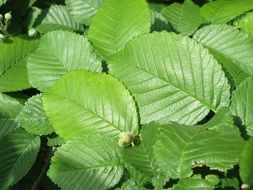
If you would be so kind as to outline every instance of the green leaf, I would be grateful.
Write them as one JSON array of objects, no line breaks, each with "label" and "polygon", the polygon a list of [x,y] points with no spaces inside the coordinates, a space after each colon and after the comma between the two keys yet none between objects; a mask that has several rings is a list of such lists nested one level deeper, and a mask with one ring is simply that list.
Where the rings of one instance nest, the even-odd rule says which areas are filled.
[{"label": "green leaf", "polygon": [[74,139],[73,141],[69,141],[61,147],[59,148],[52,159],[50,167],[48,173],[48,175],[52,180],[55,183],[63,190],[68,190],[72,189],[79,190],[92,190],[97,189],[102,190],[107,189],[117,184],[122,177],[124,168],[121,164],[119,157],[117,153],[117,143],[113,141],[105,136],[95,135],[88,135],[90,136],[85,136],[79,139]]},{"label": "green leaf", "polygon": [[[140,145],[130,148],[125,148],[121,149],[122,159],[123,157],[124,162],[130,165],[135,168],[138,172],[141,172],[141,174],[150,178],[154,177],[153,182],[154,180],[154,182],[156,186],[158,182],[157,179],[161,178],[162,183],[161,188],[164,184],[165,186],[166,179],[165,181],[165,177],[159,169],[158,166],[157,162],[155,158],[153,150],[153,146],[155,145],[159,132],[158,127],[152,124],[151,124],[144,126],[141,132],[141,140],[142,140]],[[130,170],[130,177],[131,175],[131,171],[133,170]]]},{"label": "green leaf", "polygon": [[253,136],[253,77],[249,77],[239,85],[237,89],[233,92],[232,97],[231,110],[233,114],[237,116],[242,120],[242,124],[246,126],[246,129],[249,134],[249,135]]},{"label": "green leaf", "polygon": [[247,184],[250,188],[248,189],[252,189],[253,187],[253,169],[252,171],[253,165],[252,159],[253,157],[253,138],[251,138],[245,145],[242,152],[240,159],[239,167],[240,169],[240,176],[244,184]]},{"label": "green leaf", "polygon": [[17,91],[25,89],[30,88],[30,85],[28,81],[27,74],[26,64],[28,55],[33,52],[36,48],[38,44],[39,40],[34,40],[28,39],[24,37],[15,37],[11,38],[9,43],[5,43],[2,41],[0,41],[0,53],[1,51],[0,58],[0,92],[4,92]]},{"label": "green leaf", "polygon": [[[129,175],[129,178],[133,179],[137,184],[138,182],[138,186],[144,185],[148,183],[152,180],[152,177],[151,177],[147,175],[146,175],[139,170],[135,168],[129,164],[128,165],[125,161],[124,164],[124,165]],[[121,154],[122,156],[122,153]]]},{"label": "green leaf", "polygon": [[40,14],[35,23],[36,30],[42,33],[45,33],[50,31],[57,30],[62,29],[60,30],[78,31],[82,31],[84,30],[83,26],[75,22],[71,16],[69,14],[65,6],[59,5],[51,5],[49,9],[43,10],[41,14]]},{"label": "green leaf", "polygon": [[130,94],[122,84],[111,76],[106,74],[89,72],[87,71],[75,71],[66,75],[60,80],[49,90],[44,95],[44,107],[46,114],[53,125],[57,134],[66,139],[78,136],[85,135],[92,133],[98,133],[110,136],[114,138],[122,131],[130,131],[134,133],[138,133],[138,122],[135,104]]},{"label": "green leaf", "polygon": [[29,134],[24,130],[20,128],[6,136],[0,141],[0,190],[6,190],[10,186],[14,185],[18,181],[29,171],[33,164],[37,156],[39,149],[40,145],[40,141],[39,137],[35,137]]},{"label": "green leaf", "polygon": [[161,32],[141,36],[129,42],[125,49],[118,53],[109,60],[109,72],[122,81],[134,96],[138,106],[142,124],[157,120],[174,121],[185,124],[192,124],[196,123],[205,117],[210,110],[217,111],[222,107],[228,105],[229,101],[229,86],[221,67],[209,52],[203,47],[187,37],[177,35],[173,33]]},{"label": "green leaf", "polygon": [[208,3],[201,7],[201,14],[205,19],[207,21],[214,23],[226,23],[231,20],[249,10],[253,9],[253,4],[251,0],[219,0],[215,1]]},{"label": "green leaf", "polygon": [[225,189],[232,188],[235,190],[240,190],[239,186],[240,187],[239,183],[238,178],[234,177],[235,178],[222,178],[221,181],[221,188]]},{"label": "green leaf", "polygon": [[93,50],[91,45],[86,38],[80,35],[71,32],[63,31],[54,31],[46,34],[41,38],[41,42],[37,50],[29,57],[28,62],[28,73],[30,82],[32,86],[42,91],[44,91],[50,87],[65,74],[73,70],[87,69],[93,71],[102,71],[101,63],[98,57]]},{"label": "green leaf", "polygon": [[67,9],[70,14],[76,22],[87,25],[90,25],[94,17],[98,10],[103,4],[106,1],[104,0],[66,0],[66,3]]},{"label": "green leaf", "polygon": [[246,16],[242,17],[242,18],[235,22],[235,25],[241,29],[241,31],[245,32],[246,33],[253,38],[253,12],[249,12],[251,13],[246,14]]},{"label": "green leaf", "polygon": [[0,0],[0,6],[4,4],[4,2],[5,4],[7,0]]},{"label": "green leaf", "polygon": [[133,38],[139,35],[149,32],[151,23],[151,19],[149,10],[147,4],[145,0],[120,0],[122,1],[114,0],[107,0],[98,12],[94,18],[89,30],[88,36],[94,47],[97,51],[104,59],[108,59],[110,56],[123,49],[127,43]]},{"label": "green leaf", "polygon": [[30,133],[32,134],[39,135],[47,135],[53,132],[54,131],[46,116],[44,112],[41,98],[41,94],[38,95],[34,96],[32,96],[25,104],[25,105],[19,114],[17,118],[17,120],[21,123],[22,127]]},{"label": "green leaf", "polygon": [[50,146],[60,146],[64,144],[65,142],[66,141],[62,138],[58,136],[54,138],[48,138],[47,145]]},{"label": "green leaf", "polygon": [[209,49],[209,50],[215,57],[220,62],[233,78],[236,85],[240,84],[240,82],[244,80],[247,76],[253,74],[253,40],[248,37],[247,35],[242,32],[231,26],[225,25],[212,25],[205,27],[196,32],[193,38],[202,44]]},{"label": "green leaf", "polygon": [[202,16],[200,14],[200,8],[190,0],[185,0],[183,4],[178,3],[174,3],[169,6],[165,7],[161,12],[167,21],[171,23],[174,28],[179,32],[185,35],[190,35],[194,33],[201,24],[203,20]]},{"label": "green leaf", "polygon": [[205,165],[212,169],[216,169],[225,172],[239,162],[239,156],[245,141],[240,136],[240,132],[236,127],[224,125],[225,126],[220,126],[221,130],[218,128],[208,128],[204,125],[189,126],[185,125],[181,125],[174,123],[169,124],[160,126],[160,130],[162,130],[154,147],[154,150],[159,167],[172,178],[183,178],[191,176],[193,172],[191,169],[195,167],[199,167]]},{"label": "green leaf", "polygon": [[199,190],[211,190],[215,189],[215,185],[218,183],[214,183],[206,179],[200,178],[193,177],[189,178],[184,178],[179,180],[178,185],[177,183],[174,187],[173,185],[173,190]]},{"label": "green leaf", "polygon": [[20,127],[20,122],[19,124],[16,120],[16,117],[21,110],[23,106],[22,104],[15,99],[2,93],[0,93],[0,140],[5,136],[7,135],[15,129],[19,127]]},{"label": "green leaf", "polygon": [[146,190],[145,188],[137,184],[133,179],[130,179],[124,183],[123,184],[121,187],[122,188],[118,188],[115,190]]},{"label": "green leaf", "polygon": [[172,28],[170,24],[168,23],[167,22],[163,15],[161,14],[161,10],[165,7],[167,6],[163,4],[159,4],[151,3],[149,5],[151,13],[152,22],[151,27],[151,31],[160,31],[164,30],[168,31],[172,31]]}]

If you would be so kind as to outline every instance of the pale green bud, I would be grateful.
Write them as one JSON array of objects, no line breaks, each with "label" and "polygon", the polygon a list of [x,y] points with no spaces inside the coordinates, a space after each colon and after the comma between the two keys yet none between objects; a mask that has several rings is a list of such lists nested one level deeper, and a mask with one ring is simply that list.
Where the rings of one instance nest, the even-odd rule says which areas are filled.
[{"label": "pale green bud", "polygon": [[37,32],[36,29],[32,28],[28,30],[28,35],[29,37],[33,37],[36,36]]},{"label": "pale green bud", "polygon": [[119,144],[119,146],[124,148],[125,147],[129,147],[131,144],[135,139],[135,135],[131,132],[121,132],[119,135],[118,146]]},{"label": "pale green bud", "polygon": [[6,37],[6,36],[0,33],[0,40],[4,40]]},{"label": "pale green bud", "polygon": [[10,12],[6,13],[5,12],[4,18],[8,21],[12,19],[12,16]]}]

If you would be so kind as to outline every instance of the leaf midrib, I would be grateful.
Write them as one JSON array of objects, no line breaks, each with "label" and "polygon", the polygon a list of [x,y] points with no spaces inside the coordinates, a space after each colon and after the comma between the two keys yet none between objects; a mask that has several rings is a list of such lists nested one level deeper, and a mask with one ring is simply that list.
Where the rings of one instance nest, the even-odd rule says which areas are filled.
[{"label": "leaf midrib", "polygon": [[117,126],[113,123],[112,123],[101,116],[94,112],[90,109],[89,108],[84,106],[85,105],[82,105],[79,103],[73,100],[69,99],[66,97],[59,94],[56,94],[50,93],[49,92],[47,93],[53,96],[59,96],[57,97],[64,99],[62,100],[67,100],[69,102],[78,106],[78,107],[82,107],[81,108],[86,110],[95,116],[96,116],[103,121],[121,132],[124,131],[119,127]]},{"label": "leaf midrib", "polygon": [[140,67],[135,65],[131,65],[131,66],[136,68],[153,76],[154,77],[159,79],[163,81],[167,84],[169,84],[175,88],[179,90],[189,96],[193,98],[210,109],[216,113],[217,111],[216,109],[209,104],[208,104],[205,102],[204,102],[200,99],[196,97],[192,94],[186,91],[179,87],[167,80],[148,71]]}]

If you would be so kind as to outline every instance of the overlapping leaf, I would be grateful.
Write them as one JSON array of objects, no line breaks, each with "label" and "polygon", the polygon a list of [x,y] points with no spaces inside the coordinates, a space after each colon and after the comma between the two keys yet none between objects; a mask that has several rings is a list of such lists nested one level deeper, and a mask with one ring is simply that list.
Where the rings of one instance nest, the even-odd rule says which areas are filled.
[{"label": "overlapping leaf", "polygon": [[45,111],[57,133],[62,137],[66,139],[86,134],[97,133],[113,137],[117,137],[118,134],[123,131],[131,131],[134,133],[138,133],[138,124],[135,104],[130,94],[124,86],[117,80],[111,76],[106,74],[89,72],[87,71],[76,71],[68,74],[60,80],[50,89],[44,94],[44,107]]},{"label": "overlapping leaf", "polygon": [[19,127],[20,127],[20,123],[16,121],[16,117],[22,109],[23,105],[15,99],[8,96],[4,94],[0,93],[0,140],[5,136],[15,129]]},{"label": "overlapping leaf", "polygon": [[195,39],[209,49],[210,52],[214,55],[216,59],[218,59],[233,78],[236,85],[237,85],[249,75],[253,75],[253,40],[248,37],[247,35],[242,32],[231,26],[225,25],[211,25],[203,28],[196,32],[193,38]]},{"label": "overlapping leaf", "polygon": [[37,156],[39,149],[40,145],[40,141],[39,137],[35,137],[32,135],[28,134],[25,130],[20,128],[4,137],[0,142],[0,190],[5,190],[18,181],[29,171],[33,164]]},{"label": "overlapping leaf", "polygon": [[94,17],[98,10],[103,4],[106,1],[104,0],[66,0],[66,3],[67,9],[70,14],[76,22],[87,25],[90,25]]},{"label": "overlapping leaf", "polygon": [[63,30],[78,31],[83,31],[83,26],[75,22],[68,12],[65,6],[59,5],[53,5],[48,9],[42,11],[42,12],[37,19],[35,23],[35,26],[38,31],[44,33],[55,30],[59,30],[59,29]]},{"label": "overlapping leaf", "polygon": [[[223,126],[215,127],[197,125],[193,126],[180,125],[175,123],[160,126],[163,132],[159,135],[157,143],[154,147],[154,151],[159,165],[161,169],[173,178],[180,178],[189,177],[192,173],[191,168],[205,165],[213,169],[217,169],[224,172],[231,168],[238,163],[240,153],[241,153],[244,142],[240,135],[239,129],[232,126],[227,126],[225,121]],[[220,118],[219,114],[228,110],[223,110],[215,116]],[[231,114],[229,119],[232,120]]]},{"label": "overlapping leaf", "polygon": [[100,10],[99,10],[94,18],[89,30],[89,38],[93,44],[98,53],[105,59],[109,58],[112,55],[124,48],[127,42],[133,38],[139,35],[144,33],[148,33],[150,28],[151,22],[150,13],[147,4],[145,0],[120,0],[122,1],[114,0],[107,0],[104,4]]},{"label": "overlapping leaf", "polygon": [[80,190],[86,189],[87,190],[92,190],[96,189],[103,190],[108,189],[113,186],[117,184],[121,178],[123,174],[123,167],[120,161],[119,157],[117,153],[117,143],[109,138],[104,136],[96,135],[89,136],[91,135],[80,138],[68,142],[58,149],[53,158],[48,172],[48,176],[63,190],[67,190],[71,189]]},{"label": "overlapping leaf", "polygon": [[151,13],[152,22],[151,23],[151,31],[160,31],[165,30],[170,31],[172,30],[172,26],[168,23],[167,22],[163,15],[161,13],[162,9],[167,6],[163,4],[159,4],[151,3],[149,5]]},{"label": "overlapping leaf", "polygon": [[41,38],[41,42],[37,50],[29,57],[27,66],[28,68],[29,80],[32,86],[43,91],[49,87],[65,74],[73,70],[84,69],[94,71],[101,71],[101,63],[97,55],[93,51],[92,47],[86,38],[80,35],[65,31],[54,31],[46,34]]},{"label": "overlapping leaf", "polygon": [[33,40],[25,38],[19,37],[14,37],[12,38],[11,38],[9,43],[6,43],[2,41],[0,41],[0,53],[1,51],[0,58],[0,92],[5,92],[22,90],[30,87],[28,80],[26,67],[28,55],[33,52],[36,48],[38,44],[39,40]]},{"label": "overlapping leaf", "polygon": [[168,6],[162,10],[162,14],[166,19],[167,21],[171,23],[174,28],[179,32],[185,35],[192,35],[201,24],[203,20],[202,16],[200,14],[200,8],[190,0],[185,0],[183,4],[175,3],[174,3],[169,6]]},{"label": "overlapping leaf", "polygon": [[41,95],[37,95],[32,97],[26,102],[26,104],[25,105],[19,114],[17,118],[17,120],[21,123],[22,127],[28,131],[29,133],[37,135],[46,135],[51,133],[54,131],[45,114],[43,108],[41,97]]},{"label": "overlapping leaf", "polygon": [[246,126],[246,129],[249,134],[249,135],[253,136],[253,78],[251,77],[249,77],[239,85],[237,89],[234,92],[232,96],[232,100],[231,109],[232,113],[240,118],[242,122],[242,124]]},{"label": "overlapping leaf", "polygon": [[241,29],[242,31],[246,33],[253,38],[253,12],[252,12],[248,13],[248,14],[237,21],[236,20],[235,25]]},{"label": "overlapping leaf", "polygon": [[251,0],[218,0],[216,1],[215,1],[208,3],[201,7],[201,14],[205,19],[207,21],[214,23],[226,23],[231,20],[249,10],[252,10],[253,8],[253,4]]},{"label": "overlapping leaf", "polygon": [[250,139],[246,144],[243,149],[240,159],[240,165],[239,163],[240,169],[240,176],[244,184],[248,186],[250,190],[253,186],[253,169],[252,171],[253,165],[252,161],[253,153],[253,139]]},{"label": "overlapping leaf", "polygon": [[[156,142],[158,134],[160,132],[157,127],[151,124],[152,125],[146,125],[143,129],[141,133],[141,144],[132,148],[122,149],[121,151],[122,157],[125,163],[129,164],[134,168],[142,175],[148,177],[152,180],[154,184],[161,187],[165,184],[166,180],[166,177],[161,171],[158,167],[158,165],[153,152],[153,147]],[[128,172],[132,173],[132,169]]]},{"label": "overlapping leaf", "polygon": [[124,183],[123,184],[121,187],[122,188],[118,188],[115,190],[145,190],[145,188],[141,186],[140,186],[137,184],[136,183],[133,179],[131,179],[129,180]]},{"label": "overlapping leaf", "polygon": [[209,52],[203,47],[187,37],[170,33],[162,32],[142,36],[133,40],[127,45],[125,49],[118,53],[109,60],[109,72],[122,81],[134,96],[138,104],[141,119],[141,123],[147,123],[154,120],[176,121],[180,123],[189,124],[197,123],[206,116],[210,109],[216,112],[220,107],[229,105],[229,86],[221,67]]},{"label": "overlapping leaf", "polygon": [[178,183],[174,186],[173,185],[173,190],[199,190],[211,190],[215,189],[215,184],[216,186],[219,182],[219,180],[216,181],[216,183],[212,181],[207,180],[209,179],[204,179],[200,177],[193,177],[191,178],[186,178],[180,179]]}]

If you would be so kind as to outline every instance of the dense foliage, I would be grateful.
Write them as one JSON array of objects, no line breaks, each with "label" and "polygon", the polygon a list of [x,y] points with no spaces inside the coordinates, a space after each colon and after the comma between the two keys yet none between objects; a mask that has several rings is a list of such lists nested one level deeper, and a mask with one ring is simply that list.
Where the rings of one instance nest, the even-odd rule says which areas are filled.
[{"label": "dense foliage", "polygon": [[13,0],[0,0],[0,190],[57,190],[93,190],[116,189],[120,190],[169,189],[178,190],[253,189],[253,79],[253,0],[169,1],[121,0],[23,0],[18,2]]}]

